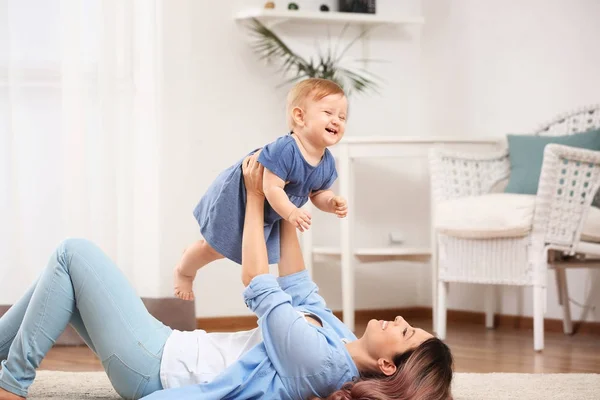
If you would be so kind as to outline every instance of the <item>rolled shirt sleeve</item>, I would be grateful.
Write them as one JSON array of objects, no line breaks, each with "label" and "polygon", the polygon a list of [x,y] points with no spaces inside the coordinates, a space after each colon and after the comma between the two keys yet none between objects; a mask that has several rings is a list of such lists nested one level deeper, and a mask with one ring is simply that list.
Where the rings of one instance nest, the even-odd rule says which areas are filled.
[{"label": "rolled shirt sleeve", "polygon": [[327,309],[325,300],[318,293],[318,287],[310,277],[308,272],[306,269],[299,272],[289,275],[277,278],[278,283],[282,290],[292,297],[292,304],[294,307],[303,306],[312,306]]},{"label": "rolled shirt sleeve", "polygon": [[270,274],[265,274],[254,277],[244,292],[244,299],[246,304],[259,318],[258,323],[261,328],[265,347],[273,366],[281,377],[298,377],[318,374],[331,365],[332,349],[329,345],[326,336],[315,326],[307,322],[305,318],[294,309],[294,302],[301,304],[306,301],[323,302],[322,298],[316,293],[316,285],[313,287],[306,282],[313,282],[302,272],[279,280]]}]

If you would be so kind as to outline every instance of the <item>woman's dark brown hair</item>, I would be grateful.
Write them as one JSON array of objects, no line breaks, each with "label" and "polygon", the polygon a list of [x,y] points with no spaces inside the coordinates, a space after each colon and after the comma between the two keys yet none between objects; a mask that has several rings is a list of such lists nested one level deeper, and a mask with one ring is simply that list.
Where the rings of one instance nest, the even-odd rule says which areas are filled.
[{"label": "woman's dark brown hair", "polygon": [[451,352],[447,345],[437,338],[430,338],[414,349],[395,356],[393,361],[397,368],[396,372],[390,376],[374,372],[363,373],[357,380],[347,383],[339,390],[324,399],[327,400],[451,400],[451,386],[453,362]]}]

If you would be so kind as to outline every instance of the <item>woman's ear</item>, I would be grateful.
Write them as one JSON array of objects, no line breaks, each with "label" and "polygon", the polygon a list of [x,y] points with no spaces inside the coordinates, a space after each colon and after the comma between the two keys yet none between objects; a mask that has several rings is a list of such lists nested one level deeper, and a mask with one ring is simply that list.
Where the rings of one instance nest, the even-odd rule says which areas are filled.
[{"label": "woman's ear", "polygon": [[299,107],[294,107],[292,110],[292,117],[295,124],[297,126],[303,127],[305,124],[305,120],[304,122],[305,116],[304,111]]},{"label": "woman's ear", "polygon": [[382,373],[386,375],[386,376],[390,376],[394,374],[395,373],[397,368],[395,364],[391,361],[387,359],[381,357],[378,361],[378,366]]}]

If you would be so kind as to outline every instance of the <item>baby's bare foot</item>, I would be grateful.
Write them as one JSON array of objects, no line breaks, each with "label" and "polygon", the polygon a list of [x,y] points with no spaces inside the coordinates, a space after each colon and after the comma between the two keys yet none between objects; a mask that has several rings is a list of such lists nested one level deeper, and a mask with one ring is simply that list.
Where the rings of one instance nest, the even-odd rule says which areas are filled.
[{"label": "baby's bare foot", "polygon": [[182,271],[178,265],[174,270],[174,292],[175,296],[181,299],[190,301],[194,300],[193,287],[193,281],[196,275],[187,275]]},{"label": "baby's bare foot", "polygon": [[26,398],[18,396],[15,394],[9,392],[1,388],[0,389],[0,400],[23,400]]}]

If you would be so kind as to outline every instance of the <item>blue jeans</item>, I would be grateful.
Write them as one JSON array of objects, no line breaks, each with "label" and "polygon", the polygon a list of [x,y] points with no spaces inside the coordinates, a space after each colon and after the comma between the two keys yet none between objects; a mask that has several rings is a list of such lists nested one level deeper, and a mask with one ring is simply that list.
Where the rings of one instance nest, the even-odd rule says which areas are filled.
[{"label": "blue jeans", "polygon": [[94,243],[81,239],[68,239],[63,242],[52,255],[48,264],[37,281],[18,302],[11,307],[5,315],[0,318],[0,358],[2,367],[0,371],[0,387],[15,394],[25,397],[35,377],[35,371],[46,354],[70,322],[86,343],[100,359],[113,387],[124,399],[138,399],[163,388],[160,381],[160,364],[164,345],[172,330],[151,316],[131,286],[116,265]]}]

